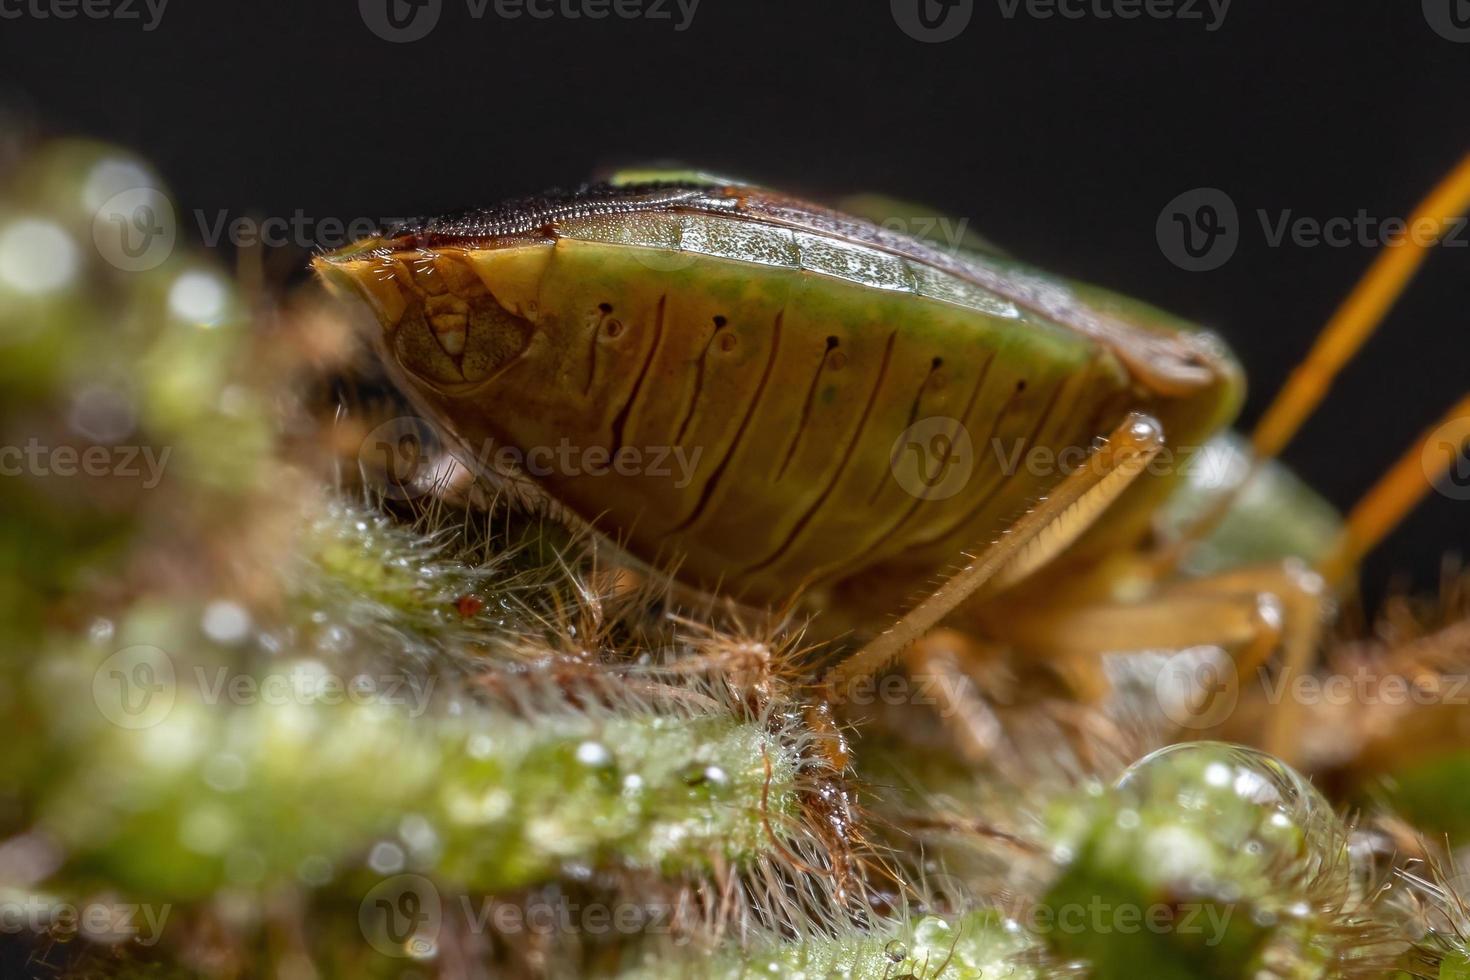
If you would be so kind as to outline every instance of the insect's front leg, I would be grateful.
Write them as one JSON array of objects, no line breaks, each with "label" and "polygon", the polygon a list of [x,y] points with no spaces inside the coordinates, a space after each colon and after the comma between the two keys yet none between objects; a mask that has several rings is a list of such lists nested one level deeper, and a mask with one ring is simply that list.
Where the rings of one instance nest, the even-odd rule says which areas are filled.
[{"label": "insect's front leg", "polygon": [[887,630],[827,671],[818,684],[816,703],[808,715],[815,731],[821,736],[828,761],[839,770],[847,764],[847,749],[832,719],[832,706],[845,702],[854,685],[873,677],[926,635],[959,606],[986,589],[1004,589],[1027,577],[1070,545],[1141,475],[1163,446],[1164,434],[1158,421],[1140,413],[1130,413],[1089,458],[1088,462],[1063,478],[1049,493],[1013,524]]},{"label": "insect's front leg", "polygon": [[1164,435],[1157,419],[1133,412],[1112,432],[1086,463],[1062,479],[1051,491],[993,541],[988,543],[967,565],[946,580],[888,629],[827,672],[821,684],[830,693],[839,693],[846,685],[875,675],[963,603],[985,590],[996,591],[1008,588],[1042,567],[1079,538],[1147,467],[1163,446]]}]

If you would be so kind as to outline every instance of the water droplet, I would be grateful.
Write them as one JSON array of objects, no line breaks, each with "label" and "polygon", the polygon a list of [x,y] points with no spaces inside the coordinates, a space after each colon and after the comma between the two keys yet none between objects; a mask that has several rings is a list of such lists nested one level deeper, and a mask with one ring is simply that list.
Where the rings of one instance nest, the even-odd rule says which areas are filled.
[{"label": "water droplet", "polygon": [[1149,814],[1149,822],[1166,821],[1151,832],[1167,830],[1195,838],[1195,845],[1204,851],[1200,867],[1217,862],[1224,853],[1262,861],[1301,860],[1304,874],[1331,869],[1333,874],[1349,874],[1349,861],[1343,860],[1348,838],[1330,803],[1307,780],[1280,760],[1253,749],[1217,742],[1189,742],[1170,746],[1148,755],[1127,769],[1117,782],[1117,789],[1129,806]]},{"label": "water droplet", "polygon": [[12,222],[0,230],[0,282],[17,292],[28,295],[39,295],[58,290],[70,284],[76,276],[79,262],[78,251],[72,239],[61,226],[49,220],[23,219]]},{"label": "water droplet", "polygon": [[894,964],[898,964],[904,961],[908,955],[908,948],[902,941],[894,939],[887,943],[884,948],[884,952],[887,959]]},{"label": "water droplet", "polygon": [[175,281],[168,294],[168,306],[171,313],[180,319],[210,327],[217,325],[223,318],[227,308],[228,294],[225,285],[219,276],[210,271],[196,270],[183,273]]},{"label": "water droplet", "polygon": [[111,620],[104,618],[98,618],[91,623],[88,630],[89,639],[94,643],[103,644],[110,642],[115,633],[115,625]]},{"label": "water droplet", "polygon": [[403,870],[405,859],[404,850],[397,844],[390,841],[380,841],[373,846],[368,857],[368,866],[380,874],[394,874]]},{"label": "water droplet", "polygon": [[599,742],[589,740],[581,743],[577,746],[575,757],[579,763],[590,768],[605,768],[612,765],[613,758],[606,746]]},{"label": "water droplet", "polygon": [[680,775],[684,783],[692,787],[704,787],[712,789],[724,789],[730,782],[728,773],[720,766],[710,764],[694,763],[685,768]]},{"label": "water droplet", "polygon": [[205,782],[212,788],[221,792],[233,792],[244,788],[247,782],[247,769],[243,761],[239,756],[228,753],[221,753],[210,758],[205,764],[204,773]]},{"label": "water droplet", "polygon": [[126,437],[135,429],[137,422],[136,408],[130,395],[116,388],[99,384],[89,384],[72,393],[67,423],[76,432],[99,444],[114,444]]},{"label": "water droplet", "polygon": [[238,603],[226,600],[215,600],[205,607],[202,618],[202,628],[206,635],[215,642],[230,645],[240,642],[249,634],[252,623],[249,613]]},{"label": "water droplet", "polygon": [[306,885],[319,887],[330,882],[333,872],[330,860],[316,854],[305,858],[299,863],[297,874],[299,879]]},{"label": "water droplet", "polygon": [[424,816],[417,814],[408,814],[400,821],[399,835],[416,854],[432,854],[437,852],[439,844],[439,837],[433,825]]}]

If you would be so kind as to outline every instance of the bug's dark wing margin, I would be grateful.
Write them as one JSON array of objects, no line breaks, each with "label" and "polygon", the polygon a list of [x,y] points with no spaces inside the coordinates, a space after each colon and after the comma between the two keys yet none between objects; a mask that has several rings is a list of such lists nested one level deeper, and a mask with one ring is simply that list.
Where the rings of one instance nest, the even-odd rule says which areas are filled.
[{"label": "bug's dark wing margin", "polygon": [[714,185],[680,181],[633,185],[593,184],[572,191],[552,190],[536,196],[508,201],[491,208],[468,209],[434,217],[413,219],[381,229],[379,237],[402,242],[410,247],[431,248],[440,245],[462,245],[468,242],[520,235],[554,234],[557,223],[585,218],[655,211],[666,212],[683,209],[730,214],[738,210],[738,201],[731,197],[716,198],[711,195]]},{"label": "bug's dark wing margin", "polygon": [[592,217],[650,212],[711,214],[767,223],[881,250],[977,285],[1057,324],[1086,335],[1112,350],[1140,383],[1159,394],[1177,396],[1230,382],[1237,370],[1227,354],[1206,334],[1149,327],[1105,312],[1083,300],[1062,281],[1024,267],[976,255],[955,255],[902,233],[799,199],[751,186],[678,181],[646,184],[600,184],[508,202],[492,209],[468,210],[434,218],[413,220],[384,230],[382,237],[398,248],[432,248],[532,235],[556,238],[559,223]]}]

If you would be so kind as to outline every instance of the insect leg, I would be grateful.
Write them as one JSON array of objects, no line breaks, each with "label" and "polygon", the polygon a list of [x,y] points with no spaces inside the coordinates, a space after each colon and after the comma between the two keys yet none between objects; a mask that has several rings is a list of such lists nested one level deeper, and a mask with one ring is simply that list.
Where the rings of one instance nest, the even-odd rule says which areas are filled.
[{"label": "insect leg", "polygon": [[[1296,560],[1278,563],[1248,566],[1197,579],[1173,582],[1142,601],[1104,603],[1065,609],[1049,609],[1046,614],[1018,619],[1006,640],[1032,654],[1064,661],[1089,661],[1105,653],[1215,646],[1232,650],[1237,682],[1242,685],[1254,680],[1260,667],[1279,649],[1283,652],[1279,688],[1286,691],[1295,679],[1312,668],[1326,614],[1326,586],[1321,577]],[[1261,740],[1262,746],[1277,755],[1291,755],[1299,706],[1289,696],[1273,708]]]},{"label": "insect leg", "polygon": [[927,688],[935,707],[961,747],[962,754],[972,762],[990,761],[1004,772],[1016,772],[1014,756],[1005,745],[1000,721],[964,665],[986,660],[985,647],[958,631],[940,628],[933,630],[912,644],[903,656],[908,675],[918,684],[918,693],[923,694]]},{"label": "insect leg", "polygon": [[1133,412],[1089,458],[1088,462],[1063,478],[1050,493],[972,560],[888,629],[851,656],[832,667],[821,681],[826,693],[839,695],[851,683],[873,676],[982,587],[1004,588],[1040,567],[1073,542],[1134,481],[1163,446],[1163,432],[1155,419]]}]

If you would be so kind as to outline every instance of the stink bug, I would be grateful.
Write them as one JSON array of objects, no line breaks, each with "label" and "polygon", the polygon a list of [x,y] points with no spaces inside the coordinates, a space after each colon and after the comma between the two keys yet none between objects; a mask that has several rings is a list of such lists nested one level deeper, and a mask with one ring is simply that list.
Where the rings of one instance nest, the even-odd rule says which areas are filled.
[{"label": "stink bug", "polygon": [[[1249,479],[1276,473],[1271,461],[1318,401],[1338,368],[1377,323],[1424,253],[1423,235],[1391,245],[1267,414],[1237,475],[1170,535],[1160,535],[1156,514],[1180,483],[1180,465],[1156,465],[1223,432],[1242,402],[1242,371],[1220,339],[1154,308],[1040,272],[990,251],[950,252],[863,220],[752,186],[682,175],[678,180],[610,184],[407,224],[316,261],[327,283],[371,307],[378,347],[396,380],[483,474],[549,500],[649,564],[673,563],[681,582],[757,604],[779,603],[804,590],[829,633],[852,630],[871,639],[824,677],[831,696],[901,655],[919,663],[945,645],[983,644],[1065,664],[1084,689],[1099,653],[1210,644],[1234,650],[1238,671],[1252,671],[1280,648],[1288,669],[1303,670],[1313,657],[1332,580],[1341,577],[1425,488],[1401,467],[1312,555],[1266,551],[1205,575],[1182,574],[1180,558],[1224,521],[1237,530],[1292,505],[1288,494],[1246,507],[1239,491]],[[1415,215],[1444,229],[1470,198],[1468,159]],[[1069,469],[1015,465],[992,445],[1075,460]],[[969,551],[974,559],[917,604],[902,605],[915,584],[943,574]],[[692,461],[685,482],[646,465],[660,450]],[[1275,719],[1266,744],[1282,751],[1285,720]],[[515,449],[516,466],[495,465],[498,446]],[[930,631],[944,619],[960,630]]]}]

